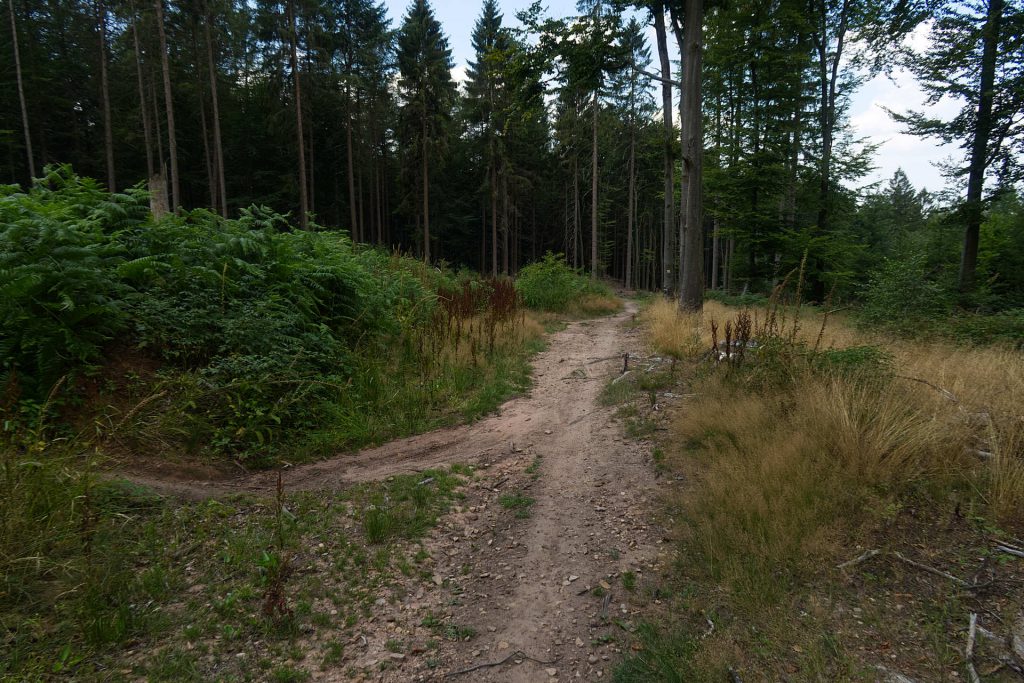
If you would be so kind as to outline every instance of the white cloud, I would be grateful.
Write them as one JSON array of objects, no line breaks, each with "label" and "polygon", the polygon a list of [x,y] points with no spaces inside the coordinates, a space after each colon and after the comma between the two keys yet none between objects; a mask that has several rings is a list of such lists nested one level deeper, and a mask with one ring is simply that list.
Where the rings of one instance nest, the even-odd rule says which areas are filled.
[{"label": "white cloud", "polygon": [[[881,145],[874,159],[877,168],[865,178],[865,183],[888,179],[899,167],[904,170],[915,187],[938,191],[945,187],[945,180],[935,164],[959,153],[957,145],[943,145],[939,140],[914,136],[903,132],[903,126],[886,113],[886,108],[896,112],[925,111],[928,115],[948,120],[958,112],[961,105],[946,98],[932,106],[925,105],[926,94],[919,88],[913,75],[904,69],[897,69],[889,76],[880,75],[865,83],[853,97],[851,102],[850,121],[854,134]],[[930,44],[927,25],[922,25],[907,37],[905,44],[917,51],[927,50]]]},{"label": "white cloud", "polygon": [[467,65],[461,64],[462,65],[457,65],[451,69],[451,79],[460,87],[468,80],[467,69]]}]

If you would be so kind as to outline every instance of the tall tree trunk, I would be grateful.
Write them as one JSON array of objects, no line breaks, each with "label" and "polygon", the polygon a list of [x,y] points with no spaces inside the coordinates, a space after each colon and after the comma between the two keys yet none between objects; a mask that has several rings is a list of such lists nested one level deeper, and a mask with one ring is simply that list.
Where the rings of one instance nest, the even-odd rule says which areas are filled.
[{"label": "tall tree trunk", "polygon": [[210,26],[213,22],[213,15],[209,12],[208,4],[203,3],[206,15],[205,26],[205,36],[207,52],[207,62],[210,81],[212,108],[213,140],[220,213],[222,217],[227,218],[227,200],[224,155],[224,150],[222,142],[217,81],[217,70],[214,56],[213,43]]},{"label": "tall tree trunk", "polygon": [[490,180],[491,229],[491,268],[492,276],[497,277],[498,273],[498,240],[497,242],[498,228],[497,197],[498,195],[496,161],[492,152]]},{"label": "tall tree trunk", "polygon": [[346,165],[349,205],[350,232],[356,239],[360,238],[357,232],[357,201],[355,187],[355,181],[352,127],[352,111],[350,86],[346,83]]},{"label": "tall tree trunk", "polygon": [[95,4],[97,27],[99,39],[99,47],[101,86],[101,94],[104,122],[104,136],[107,178],[108,191],[116,192],[116,180],[114,160],[113,141],[107,61],[106,18],[106,11],[102,0],[96,0]]},{"label": "tall tree trunk", "polygon": [[635,221],[636,195],[635,186],[636,182],[635,161],[635,149],[636,145],[634,125],[631,120],[630,133],[630,146],[628,174],[629,178],[628,184],[627,231],[624,282],[626,290],[632,287],[632,281],[633,234]]},{"label": "tall tree trunk", "polygon": [[592,130],[592,161],[591,200],[591,279],[596,279],[598,268],[598,138],[598,121],[600,101],[599,96],[600,85],[594,91]]},{"label": "tall tree trunk", "polygon": [[579,268],[579,252],[578,245],[581,226],[581,213],[579,183],[579,171],[578,152],[574,152],[573,165],[573,195],[574,213],[572,243],[573,268]]},{"label": "tall tree trunk", "polygon": [[217,211],[217,189],[214,159],[210,147],[206,112],[200,75],[198,72],[196,76],[200,119],[200,129],[203,148],[204,162],[206,171],[209,197],[209,204],[212,210]]},{"label": "tall tree trunk", "polygon": [[683,172],[686,192],[685,209],[684,251],[685,259],[681,264],[680,306],[683,310],[700,311],[703,305],[704,283],[703,269],[704,259],[703,238],[702,181],[703,133],[702,104],[701,99],[702,89],[703,0],[685,0],[684,31],[684,44],[681,55],[683,59],[683,92],[685,116],[681,122],[686,143],[686,154],[683,160]]},{"label": "tall tree trunk", "polygon": [[673,124],[672,87],[672,72],[669,58],[664,6],[660,3],[655,6],[654,16],[656,35],[662,78],[661,82],[663,123],[665,133],[664,148],[663,219],[662,250],[662,289],[666,294],[671,290],[672,280],[671,237],[674,225],[674,165],[672,152],[675,136]]},{"label": "tall tree trunk", "polygon": [[713,225],[711,279],[710,286],[712,290],[716,290],[718,286],[720,259],[720,248],[719,220],[715,217]]},{"label": "tall tree trunk", "polygon": [[959,277],[959,289],[963,294],[974,289],[979,245],[984,175],[987,164],[987,150],[992,127],[993,92],[997,57],[997,51],[1004,4],[1003,0],[989,0],[985,25],[982,37],[982,58],[978,94],[978,106],[970,159],[966,205],[966,224]]},{"label": "tall tree trunk", "polygon": [[819,0],[820,25],[816,41],[818,56],[820,99],[819,121],[821,130],[822,146],[820,162],[818,227],[821,232],[827,232],[830,226],[830,204],[832,159],[836,118],[836,94],[838,78],[848,24],[849,0],[843,0],[836,36],[836,48],[830,65],[828,52],[829,44],[827,29],[827,8],[824,0]]},{"label": "tall tree trunk", "polygon": [[167,47],[166,32],[164,21],[163,0],[155,0],[156,18],[161,54],[161,60],[167,124],[168,144],[168,151],[170,156],[171,178],[171,211],[176,211],[181,203],[177,149],[176,133],[168,51]]},{"label": "tall tree trunk", "polygon": [[501,181],[502,211],[502,274],[508,276],[509,272],[510,254],[510,246],[509,235],[510,231],[509,218],[509,200],[507,178],[508,170],[503,163],[502,171],[500,175]]},{"label": "tall tree trunk", "polygon": [[152,177],[155,172],[152,135],[147,109],[148,107],[143,78],[141,54],[138,33],[138,17],[135,11],[134,2],[130,6],[132,18],[131,22],[139,99],[140,113],[142,121],[147,167],[147,179]]},{"label": "tall tree trunk", "polygon": [[296,118],[296,134],[298,149],[298,162],[300,213],[299,221],[300,227],[304,230],[308,229],[308,213],[309,209],[307,187],[304,129],[302,118],[301,82],[297,54],[297,31],[294,4],[294,0],[289,0],[288,9],[290,33],[291,67],[294,87]]},{"label": "tall tree trunk", "polygon": [[10,19],[12,35],[12,42],[15,64],[16,78],[21,111],[28,166],[30,179],[36,176],[28,116],[23,82],[14,5],[14,0],[9,0]]},{"label": "tall tree trunk", "polygon": [[430,263],[430,240],[429,217],[429,189],[427,131],[426,119],[422,119],[422,202],[423,224],[423,255],[425,263]]}]

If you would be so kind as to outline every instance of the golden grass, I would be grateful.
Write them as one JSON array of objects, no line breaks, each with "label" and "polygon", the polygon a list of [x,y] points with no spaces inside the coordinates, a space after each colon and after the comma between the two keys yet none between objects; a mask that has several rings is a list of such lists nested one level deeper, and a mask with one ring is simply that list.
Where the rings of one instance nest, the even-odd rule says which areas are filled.
[{"label": "golden grass", "polygon": [[[944,505],[951,496],[968,496],[994,520],[1011,526],[1024,521],[1024,355],[1003,347],[967,348],[940,342],[922,344],[861,333],[840,318],[831,317],[822,335],[822,314],[803,310],[794,331],[792,310],[782,333],[804,344],[784,362],[790,363],[784,383],[751,386],[744,371],[721,367],[694,385],[697,396],[686,404],[671,424],[675,464],[691,471],[693,483],[684,499],[684,535],[711,576],[757,603],[781,598],[789,581],[804,579],[837,554],[840,544],[860,535],[903,497],[929,490]],[[716,320],[720,328],[739,311],[708,301],[702,315],[681,315],[671,301],[657,301],[642,314],[648,340],[655,351],[675,357],[693,357],[711,346],[710,320]],[[812,367],[805,352],[819,343],[822,350],[874,345],[891,355],[891,373],[862,374]]]},{"label": "golden grass", "polygon": [[648,343],[657,352],[676,359],[681,359],[694,356],[710,346],[710,341],[704,346],[702,330],[702,315],[681,312],[673,300],[658,298],[645,308],[640,317],[643,324]]},{"label": "golden grass", "polygon": [[566,311],[567,315],[571,317],[598,317],[615,313],[622,308],[622,300],[615,296],[590,293],[582,296],[576,300],[572,301]]}]

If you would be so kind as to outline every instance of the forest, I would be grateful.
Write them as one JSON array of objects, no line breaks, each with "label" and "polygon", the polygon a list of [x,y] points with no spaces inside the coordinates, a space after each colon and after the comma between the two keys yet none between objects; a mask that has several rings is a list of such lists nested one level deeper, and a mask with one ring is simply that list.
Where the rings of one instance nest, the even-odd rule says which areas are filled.
[{"label": "forest", "polygon": [[[373,1],[49,3],[10,0],[2,74],[6,94],[0,110],[5,182],[25,185],[48,164],[64,164],[116,191],[157,177],[167,208],[205,208],[227,218],[254,204],[350,234],[351,239],[493,274],[511,274],[548,251],[564,254],[568,264],[640,289],[671,291],[679,283],[683,241],[690,234],[695,278],[711,291],[765,293],[808,254],[808,289],[813,298],[861,299],[880,260],[897,260],[919,288],[947,293],[933,307],[990,312],[1020,308],[1021,268],[1021,7],[1015,2],[933,5],[893,0],[782,0],[701,5],[703,50],[687,62],[683,3],[580,3],[578,17],[550,18],[538,3],[508,21],[495,2],[483,2],[472,35],[473,56],[463,83],[453,82],[450,41],[428,2],[411,3],[396,26]],[[951,121],[932,119],[926,110],[897,113],[909,132],[956,144],[962,156],[950,160],[948,191],[923,194],[899,172],[886,184],[863,187],[877,142],[855,138],[848,117],[849,99],[866,78],[901,66],[911,69],[933,103],[949,97],[963,108]],[[696,203],[686,197],[692,163],[700,155],[701,193]],[[919,54],[905,44],[909,32],[927,28],[930,47]],[[702,82],[698,99],[688,104],[683,89]],[[697,124],[702,156],[688,148]],[[688,62],[701,67],[686,83]],[[646,39],[649,24],[655,27],[656,45]]]},{"label": "forest", "polygon": [[[1024,199],[1024,4],[1019,0],[581,0],[570,13],[491,0],[474,7],[469,63],[456,63],[453,34],[427,0],[400,8],[375,0],[7,0],[0,35],[0,644],[0,680],[302,681],[316,680],[915,681],[1017,681],[1024,670]],[[904,170],[872,182],[883,140],[859,136],[851,111],[860,87],[900,72],[928,98],[885,112],[904,132],[947,150],[943,189],[916,187]]]}]

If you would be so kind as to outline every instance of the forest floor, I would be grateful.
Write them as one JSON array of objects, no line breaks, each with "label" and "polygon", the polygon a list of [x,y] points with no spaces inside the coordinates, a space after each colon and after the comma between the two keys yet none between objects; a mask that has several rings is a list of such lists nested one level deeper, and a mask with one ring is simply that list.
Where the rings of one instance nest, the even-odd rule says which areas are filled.
[{"label": "forest floor", "polygon": [[[655,573],[672,551],[665,533],[652,518],[661,483],[650,463],[650,444],[626,437],[612,407],[603,406],[599,398],[608,381],[623,371],[624,353],[636,358],[643,344],[634,324],[636,305],[630,302],[618,315],[572,323],[550,337],[548,347],[534,360],[534,386],[528,395],[507,402],[498,413],[473,424],[403,439],[360,452],[283,470],[282,483],[285,492],[334,492],[357,485],[454,465],[469,466],[457,503],[419,543],[417,572],[394,573],[374,590],[373,606],[339,638],[327,629],[308,627],[300,637],[301,662],[286,662],[320,680],[421,680],[524,681],[610,678],[640,620],[644,601],[654,600]],[[276,471],[232,476],[140,460],[125,476],[134,481],[177,498],[199,500],[272,495],[278,486]]]}]

